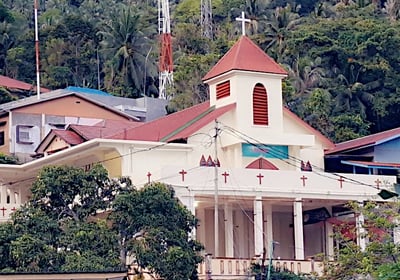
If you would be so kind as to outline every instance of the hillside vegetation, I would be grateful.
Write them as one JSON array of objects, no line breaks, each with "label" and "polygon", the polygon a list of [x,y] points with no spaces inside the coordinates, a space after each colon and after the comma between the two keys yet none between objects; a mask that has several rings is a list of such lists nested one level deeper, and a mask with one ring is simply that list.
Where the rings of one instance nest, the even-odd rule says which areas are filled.
[{"label": "hillside vegetation", "polygon": [[[399,126],[400,100],[399,90],[400,78],[400,51],[399,16],[400,4],[398,0],[377,1],[361,0],[323,1],[301,0],[212,0],[212,33],[210,38],[204,36],[201,21],[200,0],[176,0],[170,2],[174,63],[174,86],[168,90],[171,101],[168,110],[176,111],[208,99],[207,87],[200,80],[207,72],[241,35],[241,24],[234,19],[243,11],[251,21],[247,26],[247,35],[288,71],[289,76],[284,82],[284,104],[314,127],[336,142],[355,138]],[[158,61],[159,53],[158,18],[158,1],[108,0],[41,0],[38,7],[41,85],[51,89],[63,88],[70,85],[100,89],[117,95],[135,98],[143,95],[158,96]],[[35,61],[33,1],[17,0],[0,0],[0,74],[34,84],[36,78]]]}]

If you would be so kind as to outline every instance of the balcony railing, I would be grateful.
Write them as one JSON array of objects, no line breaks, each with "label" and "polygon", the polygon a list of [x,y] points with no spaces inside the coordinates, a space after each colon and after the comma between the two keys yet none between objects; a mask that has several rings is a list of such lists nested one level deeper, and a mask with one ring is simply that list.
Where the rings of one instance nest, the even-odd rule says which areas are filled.
[{"label": "balcony railing", "polygon": [[[254,279],[251,269],[252,263],[258,262],[258,260],[250,259],[219,258],[215,258],[210,260],[205,260],[199,267],[199,279],[206,279]],[[281,260],[273,260],[272,264],[275,269],[283,271],[289,271],[298,274],[315,274],[320,275],[322,272],[322,262],[311,260]]]}]

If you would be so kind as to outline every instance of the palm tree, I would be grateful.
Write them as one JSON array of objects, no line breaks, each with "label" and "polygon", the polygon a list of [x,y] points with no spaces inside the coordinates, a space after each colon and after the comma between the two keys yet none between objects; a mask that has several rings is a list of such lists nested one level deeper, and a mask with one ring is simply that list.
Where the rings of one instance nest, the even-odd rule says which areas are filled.
[{"label": "palm tree", "polygon": [[298,57],[294,61],[291,67],[287,67],[288,69],[289,76],[293,82],[295,89],[297,95],[303,95],[309,93],[314,89],[324,85],[326,81],[326,71],[323,66],[321,57],[318,57],[313,60],[308,57]]},{"label": "palm tree", "polygon": [[292,11],[292,8],[289,3],[286,7],[277,7],[272,15],[270,16],[271,20],[267,24],[267,28],[265,34],[265,42],[261,44],[263,45],[265,50],[270,50],[274,58],[280,63],[286,46],[285,40],[289,31],[299,24],[301,19],[297,12]]},{"label": "palm tree", "polygon": [[370,82],[366,84],[361,81],[360,77],[360,73],[364,71],[364,67],[352,60],[348,65],[348,69],[344,72],[337,67],[333,67],[332,71],[335,88],[331,89],[336,97],[336,106],[335,111],[340,112],[347,112],[351,110],[359,113],[361,117],[366,118],[366,110],[372,106],[373,96],[369,91],[375,90],[381,86],[380,82]]},{"label": "palm tree", "polygon": [[[111,58],[106,65],[106,78],[105,85],[106,89],[112,92],[119,92],[119,95],[136,97],[141,95],[144,78],[155,73],[156,69],[151,57],[147,55],[151,47],[151,43],[148,36],[153,33],[149,31],[154,28],[148,25],[146,29],[142,23],[141,15],[138,9],[126,6],[122,6],[113,13],[109,22],[105,25],[100,33],[102,37],[101,45],[102,47],[101,51],[105,57]],[[142,71],[145,67],[147,74]]]}]

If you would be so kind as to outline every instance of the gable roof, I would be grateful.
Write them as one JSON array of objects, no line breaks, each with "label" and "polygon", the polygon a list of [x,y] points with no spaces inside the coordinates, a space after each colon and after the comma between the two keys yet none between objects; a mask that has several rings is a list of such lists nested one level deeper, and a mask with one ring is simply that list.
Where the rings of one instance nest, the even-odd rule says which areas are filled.
[{"label": "gable roof", "polygon": [[285,75],[288,73],[277,63],[262,50],[246,36],[242,36],[222,58],[218,62],[204,77],[202,81],[206,81],[210,79],[233,70],[238,70]]},{"label": "gable roof", "polygon": [[168,140],[168,135],[173,135],[176,130],[184,126],[189,123],[192,123],[196,118],[200,118],[201,116],[213,111],[214,107],[209,107],[209,101],[207,101],[183,110],[160,118],[150,122],[144,123],[137,127],[118,133],[111,137],[113,139],[127,139],[132,140],[153,141],[157,142],[164,138],[164,142]]},{"label": "gable roof", "polygon": [[[36,89],[36,86],[35,86],[31,84],[27,83],[14,79],[1,75],[0,76],[0,86],[3,87],[10,89],[15,89],[19,90],[32,91]],[[40,88],[42,92],[48,92],[51,90],[42,87]]]},{"label": "gable roof", "polygon": [[130,121],[112,120],[105,120],[91,126],[87,125],[82,125],[72,124],[68,126],[68,130],[75,132],[75,133],[86,140],[89,140],[97,138],[108,138],[122,131],[132,128],[137,127],[143,124],[139,122]]},{"label": "gable roof", "polygon": [[326,155],[353,150],[355,150],[375,145],[400,137],[400,127],[378,133],[359,138],[339,143],[335,145],[335,147],[325,152]]},{"label": "gable roof", "polygon": [[68,96],[76,96],[96,105],[104,108],[115,113],[124,117],[131,120],[140,120],[132,114],[129,114],[124,111],[118,109],[114,102],[123,105],[136,104],[135,99],[117,97],[112,95],[106,96],[98,94],[89,93],[72,90],[69,88],[51,91],[43,94],[42,93],[39,100],[36,96],[31,96],[14,101],[2,104],[0,104],[0,112],[2,113],[9,112],[15,109],[46,102],[53,100],[62,98]]},{"label": "gable roof", "polygon": [[84,140],[89,140],[83,138],[73,131],[58,129],[51,130],[53,131],[54,136],[57,136],[63,140],[67,143],[73,146],[84,142]]},{"label": "gable roof", "polygon": [[68,126],[65,130],[61,129],[52,129],[44,138],[36,149],[35,152],[39,154],[43,153],[56,137],[62,138],[65,142],[71,146],[77,145],[95,138],[108,138],[118,132],[123,131],[129,128],[138,126],[142,124],[141,122],[114,120],[105,120],[91,126],[87,125],[82,125],[72,124]]}]

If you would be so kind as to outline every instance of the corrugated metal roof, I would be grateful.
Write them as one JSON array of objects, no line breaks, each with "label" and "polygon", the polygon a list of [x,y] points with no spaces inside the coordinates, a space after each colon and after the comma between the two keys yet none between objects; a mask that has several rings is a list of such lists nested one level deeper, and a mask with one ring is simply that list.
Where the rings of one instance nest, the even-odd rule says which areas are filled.
[{"label": "corrugated metal roof", "polygon": [[287,75],[286,71],[246,36],[242,36],[234,45],[203,78],[203,82],[232,70],[238,70],[285,75]]},{"label": "corrugated metal roof", "polygon": [[359,138],[352,140],[351,140],[336,144],[335,147],[325,152],[326,156],[327,155],[335,153],[358,149],[372,145],[374,145],[378,144],[378,142],[382,143],[386,140],[390,140],[394,138],[395,137],[400,137],[400,127],[393,129],[374,134]]},{"label": "corrugated metal roof", "polygon": [[49,92],[40,95],[40,99],[37,98],[37,96],[32,96],[24,98],[14,101],[2,104],[0,104],[0,111],[4,112],[8,112],[18,108],[20,108],[35,104],[46,102],[56,99],[62,98],[66,96],[74,95],[105,108],[129,119],[139,120],[134,114],[134,112],[127,112],[120,110],[116,108],[115,104],[123,104],[129,105],[130,103],[135,104],[137,103],[134,99],[117,97],[112,95],[108,96],[91,94],[72,91],[65,89],[60,89]]},{"label": "corrugated metal roof", "polygon": [[[84,138],[83,140],[79,135],[72,131],[57,129],[53,129],[55,130],[52,130],[54,134],[62,139],[67,143],[71,145],[76,145],[84,142]],[[85,140],[89,140],[87,139],[85,139]]]},{"label": "corrugated metal roof", "polygon": [[186,124],[191,122],[200,115],[205,113],[209,108],[209,101],[196,105],[181,111],[177,112],[144,124],[140,126],[118,133],[111,137],[113,139],[127,139],[131,140],[154,141],[159,141],[169,135],[171,135],[178,129]]},{"label": "corrugated metal roof", "polygon": [[[36,90],[36,86],[35,86],[31,84],[27,83],[14,79],[1,75],[0,76],[0,86],[11,89],[15,89],[28,91],[32,91]],[[42,92],[47,92],[51,90],[42,87],[40,88]]]}]

